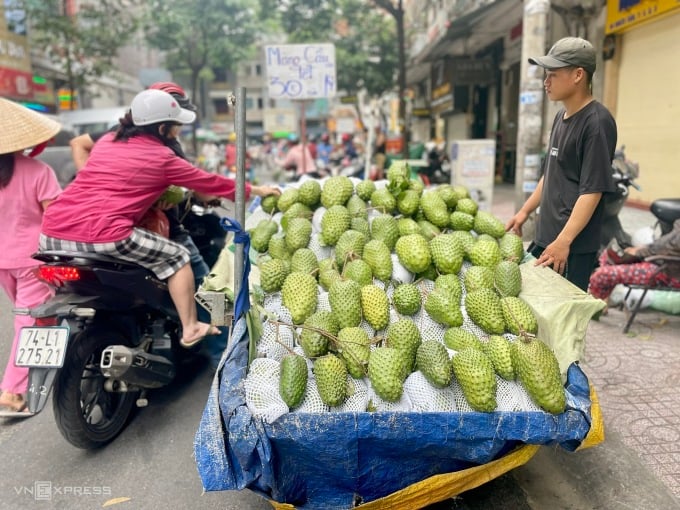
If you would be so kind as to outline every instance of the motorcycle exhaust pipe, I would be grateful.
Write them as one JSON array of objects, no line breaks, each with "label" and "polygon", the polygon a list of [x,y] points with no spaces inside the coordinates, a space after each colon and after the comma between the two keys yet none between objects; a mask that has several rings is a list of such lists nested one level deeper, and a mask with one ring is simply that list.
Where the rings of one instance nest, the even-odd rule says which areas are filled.
[{"label": "motorcycle exhaust pipe", "polygon": [[127,391],[127,385],[132,385],[144,388],[158,388],[169,384],[175,376],[175,367],[173,363],[164,357],[148,353],[142,349],[134,349],[121,345],[113,345],[103,349],[100,366],[104,376],[110,379],[125,383],[122,385],[110,384],[112,391]]}]

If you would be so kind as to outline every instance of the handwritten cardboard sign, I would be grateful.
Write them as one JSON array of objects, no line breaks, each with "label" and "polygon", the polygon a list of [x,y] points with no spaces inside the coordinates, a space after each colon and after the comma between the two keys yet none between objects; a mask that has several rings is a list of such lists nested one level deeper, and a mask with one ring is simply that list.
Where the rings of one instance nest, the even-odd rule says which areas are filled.
[{"label": "handwritten cardboard sign", "polygon": [[264,48],[269,97],[273,99],[305,99],[326,98],[335,96],[337,89],[335,57],[335,48],[333,44],[313,44],[269,45]]}]

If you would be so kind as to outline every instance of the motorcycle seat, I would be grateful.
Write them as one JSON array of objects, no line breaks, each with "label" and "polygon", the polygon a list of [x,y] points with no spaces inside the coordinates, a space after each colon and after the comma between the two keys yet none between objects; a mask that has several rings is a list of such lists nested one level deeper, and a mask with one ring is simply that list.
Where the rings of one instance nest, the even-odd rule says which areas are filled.
[{"label": "motorcycle seat", "polygon": [[660,220],[672,225],[675,220],[680,218],[680,198],[674,198],[672,199],[663,199],[655,200],[651,205],[651,212]]},{"label": "motorcycle seat", "polygon": [[72,252],[53,250],[46,250],[34,254],[32,258],[45,262],[56,262],[61,261],[69,263],[75,263],[81,265],[90,265],[93,263],[103,263],[120,265],[132,268],[139,268],[139,265],[128,261],[102,254],[87,252]]}]

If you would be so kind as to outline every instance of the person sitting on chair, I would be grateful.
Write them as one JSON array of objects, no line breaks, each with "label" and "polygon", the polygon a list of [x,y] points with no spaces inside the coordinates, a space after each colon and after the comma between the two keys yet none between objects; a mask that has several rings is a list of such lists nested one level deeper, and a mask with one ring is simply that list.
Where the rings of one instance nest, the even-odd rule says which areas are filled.
[{"label": "person sitting on chair", "polygon": [[[617,284],[634,285],[661,286],[675,288],[680,288],[680,260],[676,261],[660,259],[646,262],[646,258],[655,256],[666,257],[680,257],[680,220],[675,220],[672,231],[646,246],[625,248],[623,256],[614,261],[606,250],[600,258],[600,267],[594,271],[590,278],[588,291],[595,297],[606,301]],[[658,264],[663,264],[662,268]]]}]

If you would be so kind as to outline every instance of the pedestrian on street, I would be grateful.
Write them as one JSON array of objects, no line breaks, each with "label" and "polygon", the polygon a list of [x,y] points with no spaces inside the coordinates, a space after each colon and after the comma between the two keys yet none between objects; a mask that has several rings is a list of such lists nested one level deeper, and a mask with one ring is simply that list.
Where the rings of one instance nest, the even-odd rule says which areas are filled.
[{"label": "pedestrian on street", "polygon": [[[55,199],[61,191],[55,173],[48,165],[30,156],[37,155],[44,144],[59,132],[60,126],[57,122],[6,99],[0,98],[0,116],[3,120],[3,128],[0,132],[0,208],[3,212],[3,227],[0,231],[0,284],[15,308],[32,308],[46,302],[53,294],[52,289],[36,277],[34,270],[41,263],[31,257],[37,250],[43,214],[49,203]],[[0,408],[16,412],[24,411],[26,407],[25,395],[28,384],[28,369],[14,364],[21,328],[32,326],[35,320],[27,315],[15,315],[13,344],[0,386]],[[24,149],[35,147],[29,156],[23,155]]]},{"label": "pedestrian on street", "polygon": [[307,146],[302,144],[297,134],[291,133],[288,137],[288,149],[284,157],[278,159],[277,164],[287,170],[291,169],[295,171],[296,178],[306,174],[316,174],[316,164]]},{"label": "pedestrian on street", "polygon": [[617,129],[615,121],[607,109],[592,97],[591,83],[596,67],[596,52],[591,43],[581,38],[567,37],[556,42],[546,56],[530,58],[529,63],[545,68],[544,87],[549,100],[562,102],[563,106],[554,119],[547,153],[542,166],[543,174],[534,191],[521,208],[507,224],[506,229],[521,235],[521,228],[531,213],[540,206],[535,238],[527,250],[536,258],[536,265],[549,266],[583,290],[587,290],[589,277],[594,267],[599,246],[603,207],[602,194],[616,191],[610,171],[617,140]]},{"label": "pedestrian on street", "polygon": [[622,260],[614,262],[608,256],[607,251],[603,252],[600,261],[600,266],[590,277],[589,292],[595,297],[607,301],[616,284],[650,285],[661,285],[680,289],[680,262],[667,262],[660,268],[659,263],[643,261],[646,257],[655,256],[667,256],[680,257],[680,219],[674,222],[673,230],[646,246],[625,248]]}]

